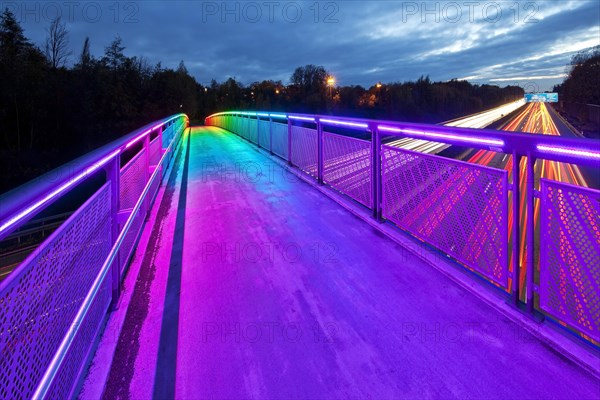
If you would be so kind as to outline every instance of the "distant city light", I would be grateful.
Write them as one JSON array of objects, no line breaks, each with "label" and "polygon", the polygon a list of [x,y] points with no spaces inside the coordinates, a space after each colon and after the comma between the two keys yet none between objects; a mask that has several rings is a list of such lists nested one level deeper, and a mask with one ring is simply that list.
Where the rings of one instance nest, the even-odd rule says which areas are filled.
[{"label": "distant city light", "polygon": [[376,86],[378,89],[382,87],[383,86],[381,82],[378,82],[376,85]]}]

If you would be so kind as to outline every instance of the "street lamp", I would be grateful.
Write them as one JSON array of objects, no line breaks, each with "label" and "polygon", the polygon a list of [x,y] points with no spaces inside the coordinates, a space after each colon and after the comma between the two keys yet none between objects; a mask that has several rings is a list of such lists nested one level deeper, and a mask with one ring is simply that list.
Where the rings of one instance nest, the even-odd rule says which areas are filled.
[{"label": "street lamp", "polygon": [[335,84],[335,79],[333,76],[329,76],[327,79],[327,85],[329,88],[329,92],[331,98],[332,96],[332,89]]},{"label": "street lamp", "polygon": [[379,89],[383,86],[381,82],[378,82],[376,85],[377,89]]}]

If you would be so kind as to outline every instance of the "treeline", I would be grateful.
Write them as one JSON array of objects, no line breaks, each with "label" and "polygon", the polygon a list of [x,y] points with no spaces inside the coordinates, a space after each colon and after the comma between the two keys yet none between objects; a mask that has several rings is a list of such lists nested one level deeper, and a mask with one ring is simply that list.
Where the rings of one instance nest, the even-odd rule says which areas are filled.
[{"label": "treeline", "polygon": [[559,99],[565,102],[600,105],[600,46],[596,46],[579,52],[573,56],[569,65],[567,66],[568,74],[563,83],[554,87],[554,90],[559,93]]},{"label": "treeline", "polygon": [[554,91],[559,93],[559,102],[557,106],[558,111],[579,131],[585,136],[596,139],[600,138],[600,45],[576,53],[567,67],[567,76],[563,83],[554,87]]},{"label": "treeline", "polygon": [[358,86],[336,86],[327,84],[328,73],[323,67],[310,65],[298,68],[292,73],[289,83],[268,80],[245,85],[231,78],[221,83],[214,80],[205,87],[190,75],[182,61],[176,69],[164,68],[160,64],[152,65],[143,57],[125,55],[125,46],[118,36],[104,48],[104,55],[96,56],[90,53],[90,40],[86,39],[80,51],[72,54],[67,26],[58,19],[49,24],[47,40],[40,47],[28,40],[13,13],[5,9],[0,18],[0,194],[151,121],[179,112],[186,112],[194,122],[200,122],[207,114],[228,109],[246,109],[325,113],[422,122],[438,122],[477,112],[522,97],[523,91],[517,87],[500,88],[488,85],[473,85],[465,81],[433,82],[426,76],[413,82],[377,84],[368,89]]},{"label": "treeline", "polygon": [[399,119],[407,121],[436,123],[474,113],[522,98],[524,94],[523,88],[515,86],[500,87],[491,85],[475,85],[466,81],[454,80],[443,82],[433,82],[426,76],[422,76],[416,81],[401,82],[383,84],[378,82],[369,88],[358,86],[328,86],[327,81],[330,74],[321,66],[308,65],[296,69],[291,76],[289,85],[285,85],[280,81],[265,81],[253,83],[245,87],[240,83],[231,78],[222,84],[212,81],[207,112],[229,109],[274,110],[311,113],[325,113],[387,119]]}]

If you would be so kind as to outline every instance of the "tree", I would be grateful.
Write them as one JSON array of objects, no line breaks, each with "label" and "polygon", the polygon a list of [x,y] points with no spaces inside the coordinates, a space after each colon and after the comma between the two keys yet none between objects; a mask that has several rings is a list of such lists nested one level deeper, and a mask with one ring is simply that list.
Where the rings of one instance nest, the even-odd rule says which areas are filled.
[{"label": "tree", "polygon": [[326,104],[326,94],[327,86],[326,82],[328,74],[324,67],[310,64],[303,67],[298,67],[291,76],[290,81],[292,86],[290,95],[293,103],[300,105],[300,111],[314,112],[320,109],[324,109]]},{"label": "tree", "polygon": [[122,45],[122,41],[121,36],[117,35],[110,45],[105,47],[105,54],[103,58],[102,57],[102,62],[109,67],[114,71],[121,67],[125,61],[125,56],[124,54],[125,46]]},{"label": "tree", "polygon": [[68,48],[69,41],[68,34],[65,23],[61,22],[60,16],[52,20],[49,28],[47,30],[48,35],[45,44],[45,55],[52,68],[56,68],[63,67],[66,63],[71,52]]},{"label": "tree", "polygon": [[84,69],[88,68],[91,64],[93,60],[93,59],[90,52],[90,41],[89,37],[86,37],[84,41],[84,42],[77,66],[78,67],[82,69]]},{"label": "tree", "polygon": [[596,46],[582,51],[573,56],[569,67],[570,69],[568,76],[563,83],[561,87],[561,95],[564,101],[572,103],[595,104],[600,104],[600,46]]},{"label": "tree", "polygon": [[29,42],[24,36],[22,27],[18,23],[13,13],[7,8],[6,8],[0,17],[0,62],[5,63],[10,61],[15,58],[27,48],[31,46]]}]

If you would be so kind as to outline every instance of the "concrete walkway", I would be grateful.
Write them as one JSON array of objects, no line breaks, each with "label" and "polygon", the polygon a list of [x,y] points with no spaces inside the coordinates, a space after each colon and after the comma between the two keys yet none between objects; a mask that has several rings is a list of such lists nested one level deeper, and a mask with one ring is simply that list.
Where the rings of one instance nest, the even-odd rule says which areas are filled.
[{"label": "concrete walkway", "polygon": [[600,398],[600,382],[423,262],[240,139],[217,128],[194,128],[185,140],[183,151],[158,209],[146,253],[137,256],[140,271],[130,300],[104,394],[104,398],[271,399],[525,398]]}]

